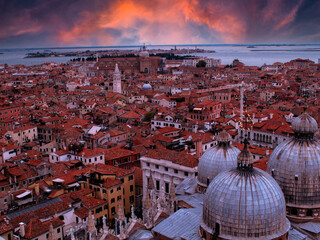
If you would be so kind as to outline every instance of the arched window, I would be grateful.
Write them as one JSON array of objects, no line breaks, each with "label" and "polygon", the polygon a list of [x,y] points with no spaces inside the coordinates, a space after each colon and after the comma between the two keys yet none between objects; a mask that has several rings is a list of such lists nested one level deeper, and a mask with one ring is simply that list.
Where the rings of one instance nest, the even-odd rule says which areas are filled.
[{"label": "arched window", "polygon": [[215,227],[215,235],[218,236],[220,235],[220,223],[216,222]]},{"label": "arched window", "polygon": [[296,208],[292,208],[291,211],[291,215],[298,215],[297,210]]}]

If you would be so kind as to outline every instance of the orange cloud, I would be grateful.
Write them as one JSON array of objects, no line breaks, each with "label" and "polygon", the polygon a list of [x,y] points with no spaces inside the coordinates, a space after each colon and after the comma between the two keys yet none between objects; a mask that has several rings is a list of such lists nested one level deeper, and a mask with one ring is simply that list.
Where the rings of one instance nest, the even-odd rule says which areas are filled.
[{"label": "orange cloud", "polygon": [[207,42],[207,39],[203,38],[200,34],[195,34],[195,31],[188,26],[191,24],[200,25],[208,28],[210,35],[216,35],[215,38],[222,42],[226,42],[231,43],[244,41],[246,32],[244,24],[237,19],[229,10],[221,5],[210,4],[208,10],[201,7],[199,0],[185,0],[175,1],[165,0],[161,1],[157,0],[147,4],[131,0],[115,1],[113,5],[94,14],[94,18],[89,14],[85,14],[80,22],[70,30],[63,30],[59,32],[58,38],[63,44],[75,42],[81,42],[82,38],[94,33],[99,45],[107,45],[118,44],[119,39],[108,33],[108,29],[115,29],[121,33],[121,39],[125,38],[129,39],[133,38],[137,39],[141,42],[148,42],[154,44],[165,44],[180,43],[182,44]]},{"label": "orange cloud", "polygon": [[30,46],[53,46],[132,45],[144,43],[159,44],[190,44],[213,43],[233,43],[285,41],[289,40],[293,37],[311,35],[318,32],[318,10],[320,6],[310,0],[270,0],[266,1],[246,0],[181,0],[177,1],[167,0],[82,0],[72,1],[56,0],[44,1],[40,0],[28,1],[10,0],[10,4],[5,5],[5,8],[0,8],[0,43],[7,46],[20,45],[26,43]]}]

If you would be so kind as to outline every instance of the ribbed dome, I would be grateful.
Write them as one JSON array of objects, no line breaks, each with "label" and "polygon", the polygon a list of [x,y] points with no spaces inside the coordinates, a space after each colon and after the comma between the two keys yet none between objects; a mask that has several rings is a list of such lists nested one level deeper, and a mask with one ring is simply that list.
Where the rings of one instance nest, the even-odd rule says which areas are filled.
[{"label": "ribbed dome", "polygon": [[238,166],[245,166],[243,167],[249,166],[253,164],[254,160],[252,153],[249,151],[248,146],[249,143],[247,139],[245,139],[244,143],[244,147],[243,149],[238,156],[237,159]]},{"label": "ribbed dome", "polygon": [[201,224],[201,228],[213,235],[216,234],[223,239],[273,239],[281,236],[287,233],[290,227],[290,224],[286,217],[286,207],[283,194],[279,186],[271,176],[259,169],[253,168],[249,171],[246,171],[241,168],[236,168],[221,173],[215,177],[209,186],[204,197],[203,206],[203,215]]},{"label": "ribbed dome", "polygon": [[292,207],[311,208],[320,208],[320,141],[316,139],[301,139],[297,137],[294,137],[283,142],[275,148],[268,162],[267,172],[274,177],[280,186],[286,198],[287,205]]},{"label": "ribbed dome", "polygon": [[232,139],[230,135],[230,134],[227,133],[225,129],[222,131],[221,131],[217,137],[217,141],[220,142],[230,142]]},{"label": "ribbed dome", "polygon": [[208,182],[210,183],[215,176],[221,172],[229,170],[237,166],[237,156],[240,152],[238,148],[230,144],[231,136],[226,132],[221,131],[217,138],[219,144],[207,150],[201,157],[199,161],[198,168],[198,183],[203,186],[207,188]]},{"label": "ribbed dome", "polygon": [[308,114],[306,113],[304,113],[297,117],[292,121],[292,129],[295,133],[308,134],[313,134],[317,132],[318,130],[318,125],[315,119]]}]

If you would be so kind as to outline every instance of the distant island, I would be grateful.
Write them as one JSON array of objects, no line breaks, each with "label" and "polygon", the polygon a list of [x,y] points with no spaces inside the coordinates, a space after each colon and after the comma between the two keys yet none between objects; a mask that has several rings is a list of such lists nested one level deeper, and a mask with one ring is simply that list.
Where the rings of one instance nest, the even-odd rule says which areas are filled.
[{"label": "distant island", "polygon": [[[135,56],[139,55],[140,50],[104,50],[94,51],[86,50],[88,51],[65,52],[51,52],[50,50],[46,50],[42,52],[27,53],[24,58],[39,58],[62,57],[68,57],[83,58],[87,58],[91,59],[99,56],[99,58],[117,57],[122,56]],[[207,50],[195,48],[196,49],[179,49],[175,48],[169,50],[159,49],[148,49],[149,55],[174,54],[183,54],[204,53],[215,53],[215,50]]]},{"label": "distant island", "polygon": [[74,57],[79,56],[77,52],[67,52],[63,53],[53,52],[43,51],[45,52],[28,53],[27,53],[25,58],[40,58],[57,57]]}]

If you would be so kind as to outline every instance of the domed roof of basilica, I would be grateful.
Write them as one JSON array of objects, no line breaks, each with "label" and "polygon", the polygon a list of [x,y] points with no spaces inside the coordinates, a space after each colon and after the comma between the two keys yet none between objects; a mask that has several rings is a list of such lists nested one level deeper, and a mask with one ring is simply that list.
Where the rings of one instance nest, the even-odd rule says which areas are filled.
[{"label": "domed roof of basilica", "polygon": [[259,169],[253,168],[253,157],[248,148],[248,142],[245,140],[245,147],[238,156],[237,161],[237,167],[225,172],[218,174],[212,181],[206,191],[203,202],[203,215],[201,224],[201,228],[213,235],[215,235],[222,239],[273,239],[282,236],[287,233],[290,227],[290,223],[286,216],[286,208],[284,196],[278,184],[270,175]]},{"label": "domed roof of basilica", "polygon": [[207,187],[214,177],[218,174],[223,171],[229,170],[237,166],[237,155],[239,154],[240,150],[234,146],[230,145],[231,139],[230,135],[229,135],[224,129],[217,137],[218,144],[215,146],[207,150],[201,157],[199,161],[198,168],[198,184],[202,185]]},{"label": "domed roof of basilica", "polygon": [[318,125],[315,119],[308,114],[307,113],[303,113],[303,114],[296,118],[292,121],[292,129],[295,133],[312,134],[316,133],[318,130]]},{"label": "domed roof of basilica", "polygon": [[145,45],[144,45],[141,52],[139,53],[139,57],[149,58],[147,57],[149,57],[149,53],[146,49]]},{"label": "domed roof of basilica", "polygon": [[276,147],[270,157],[268,164],[267,171],[279,184],[286,198],[287,206],[299,208],[320,208],[320,141],[314,137],[314,133],[317,132],[318,128],[317,122],[308,113],[303,113],[302,115],[294,119],[292,123],[292,129],[295,133],[294,137],[283,142]]}]

